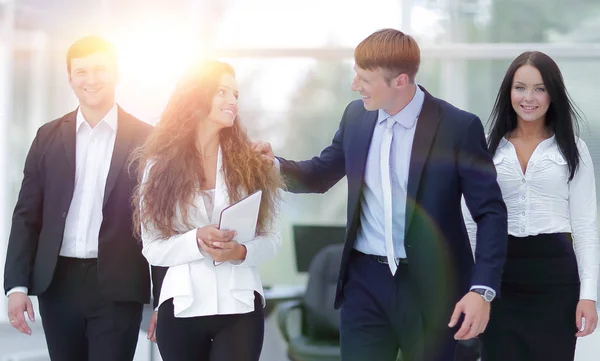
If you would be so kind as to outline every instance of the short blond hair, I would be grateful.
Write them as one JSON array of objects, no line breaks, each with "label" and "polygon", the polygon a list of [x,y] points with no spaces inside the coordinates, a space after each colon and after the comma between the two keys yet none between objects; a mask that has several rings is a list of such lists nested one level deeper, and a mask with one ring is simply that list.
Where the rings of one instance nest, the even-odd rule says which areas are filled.
[{"label": "short blond hair", "polygon": [[420,49],[414,38],[398,30],[389,28],[377,31],[366,38],[356,47],[354,54],[356,64],[362,69],[371,70],[381,68],[390,72],[391,78],[404,73],[408,76],[410,81],[414,82],[417,73],[420,65]]}]

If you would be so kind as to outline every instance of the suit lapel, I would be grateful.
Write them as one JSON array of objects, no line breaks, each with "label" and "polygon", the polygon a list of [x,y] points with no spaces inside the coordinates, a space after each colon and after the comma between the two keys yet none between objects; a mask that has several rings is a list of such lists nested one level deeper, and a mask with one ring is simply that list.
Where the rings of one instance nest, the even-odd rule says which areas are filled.
[{"label": "suit lapel", "polygon": [[360,200],[365,174],[365,168],[373,133],[378,116],[378,111],[369,111],[359,120],[357,125],[354,129],[354,134],[349,138],[351,146],[346,146],[348,150],[348,155],[353,161],[349,163],[349,167],[346,174],[348,178],[348,190],[349,194],[348,203],[349,210],[352,210],[351,217],[348,221],[351,226],[347,235],[348,238],[354,240],[356,236],[360,209]]},{"label": "suit lapel", "polygon": [[118,127],[109,171],[105,188],[103,205],[105,205],[116,183],[121,170],[126,166],[130,152],[130,148],[132,144],[132,139],[134,134],[133,129],[133,122],[128,114],[118,107]]},{"label": "suit lapel", "polygon": [[361,175],[360,184],[364,181],[364,173],[368,154],[376,122],[378,118],[378,111],[368,111],[365,115],[363,120],[359,124],[354,135],[353,148],[355,153],[357,169],[353,170],[357,173]]},{"label": "suit lapel", "polygon": [[61,126],[61,136],[63,144],[65,149],[66,155],[66,161],[68,165],[68,169],[74,181],[75,176],[76,158],[76,120],[77,110],[64,116]]},{"label": "suit lapel", "polygon": [[423,89],[425,93],[425,97],[422,109],[417,122],[412,148],[409,170],[407,193],[405,227],[405,235],[408,230],[413,216],[422,173],[424,166],[428,159],[432,143],[437,131],[441,118],[438,105],[433,97]]}]

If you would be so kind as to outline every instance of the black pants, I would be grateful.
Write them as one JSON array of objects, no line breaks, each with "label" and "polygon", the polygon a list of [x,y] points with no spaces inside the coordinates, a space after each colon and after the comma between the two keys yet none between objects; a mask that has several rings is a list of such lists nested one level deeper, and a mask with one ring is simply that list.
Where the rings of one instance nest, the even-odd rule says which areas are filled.
[{"label": "black pants", "polygon": [[445,325],[434,327],[424,324],[421,308],[409,280],[408,265],[400,264],[395,276],[392,276],[388,265],[380,263],[372,258],[354,250],[349,261],[343,301],[341,309],[341,352],[343,361],[363,361],[367,360],[394,361],[401,349],[403,361],[454,361],[456,342],[453,338],[453,331]]},{"label": "black pants", "polygon": [[172,298],[166,301],[159,307],[157,326],[157,341],[160,353],[163,361],[258,361],[262,349],[264,334],[264,317],[260,295],[255,292],[255,311],[245,314],[218,315],[184,318],[175,318]]},{"label": "black pants", "polygon": [[134,358],[142,316],[142,304],[134,302],[115,302],[105,299],[99,291],[96,260],[87,260],[59,257],[52,283],[46,291],[39,296],[39,308],[50,357],[54,361],[130,361]]},{"label": "black pants", "polygon": [[570,234],[542,234],[523,238],[509,236],[507,259],[502,279],[501,298],[493,301],[488,327],[482,336],[483,346],[482,361],[544,361],[548,360],[559,361],[573,361],[576,343],[575,311],[579,298],[580,286],[576,259],[574,253]]}]

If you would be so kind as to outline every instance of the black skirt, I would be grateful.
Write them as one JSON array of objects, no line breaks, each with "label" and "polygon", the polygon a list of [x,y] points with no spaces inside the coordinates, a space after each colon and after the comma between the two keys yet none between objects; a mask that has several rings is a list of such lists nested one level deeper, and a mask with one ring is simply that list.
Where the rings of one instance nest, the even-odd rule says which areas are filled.
[{"label": "black skirt", "polygon": [[518,361],[522,360],[533,361],[573,361],[575,352],[576,336],[575,312],[579,298],[580,284],[577,265],[570,234],[558,233],[556,234],[543,234],[521,238],[509,236],[506,265],[503,272],[500,297],[493,302],[488,326],[482,337],[483,344],[482,361]]}]

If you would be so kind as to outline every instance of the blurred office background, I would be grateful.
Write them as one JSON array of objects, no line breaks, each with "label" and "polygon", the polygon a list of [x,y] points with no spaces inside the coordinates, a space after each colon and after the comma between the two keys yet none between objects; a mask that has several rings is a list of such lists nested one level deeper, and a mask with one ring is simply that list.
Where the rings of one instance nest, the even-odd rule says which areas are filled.
[{"label": "blurred office background", "polygon": [[[134,115],[152,124],[156,123],[178,76],[195,58],[214,56],[230,62],[236,69],[240,86],[240,114],[253,139],[271,141],[276,154],[295,159],[312,157],[331,141],[346,103],[358,96],[350,91],[354,46],[373,31],[386,27],[398,28],[414,36],[422,48],[422,65],[417,79],[429,92],[477,115],[486,123],[503,75],[510,62],[524,50],[542,50],[554,58],[562,69],[568,89],[587,120],[579,132],[589,147],[596,165],[596,180],[600,183],[600,74],[600,2],[595,0],[218,0],[0,0],[0,218],[0,277],[3,269],[11,215],[21,183],[24,160],[38,126],[74,109],[78,103],[69,89],[64,56],[69,45],[79,37],[91,34],[101,35],[116,43],[120,58],[119,104]],[[262,267],[263,282],[268,285],[303,285],[307,275],[296,271],[292,231],[293,224],[341,225],[345,223],[346,185],[343,181],[325,195],[286,196],[283,227],[284,243],[279,256]],[[7,326],[6,297],[0,297],[0,324]],[[0,333],[0,360],[9,359],[2,342],[9,333]],[[43,346],[39,330],[37,341],[30,343]],[[267,361],[271,350],[267,347],[264,352]]]}]

